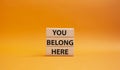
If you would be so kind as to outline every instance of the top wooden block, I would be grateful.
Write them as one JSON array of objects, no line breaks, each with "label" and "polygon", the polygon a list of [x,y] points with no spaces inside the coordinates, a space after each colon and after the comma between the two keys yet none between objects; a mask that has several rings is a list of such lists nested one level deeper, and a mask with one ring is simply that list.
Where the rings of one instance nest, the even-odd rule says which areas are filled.
[{"label": "top wooden block", "polygon": [[64,38],[73,38],[74,36],[74,28],[46,28],[46,34],[47,38],[59,38],[57,37]]}]

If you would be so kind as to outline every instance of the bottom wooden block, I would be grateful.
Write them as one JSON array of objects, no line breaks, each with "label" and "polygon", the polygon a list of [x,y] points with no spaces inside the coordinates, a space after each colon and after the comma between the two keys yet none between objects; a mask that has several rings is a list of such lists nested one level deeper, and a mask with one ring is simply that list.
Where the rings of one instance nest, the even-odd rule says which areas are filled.
[{"label": "bottom wooden block", "polygon": [[46,55],[73,55],[73,53],[74,47],[46,47]]}]

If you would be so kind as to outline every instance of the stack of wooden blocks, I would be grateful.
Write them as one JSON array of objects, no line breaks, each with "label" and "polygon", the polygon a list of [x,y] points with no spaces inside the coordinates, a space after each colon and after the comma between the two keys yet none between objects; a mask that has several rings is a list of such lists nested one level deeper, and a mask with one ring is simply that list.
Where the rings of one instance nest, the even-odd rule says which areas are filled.
[{"label": "stack of wooden blocks", "polygon": [[73,55],[74,45],[74,28],[46,28],[46,55]]}]

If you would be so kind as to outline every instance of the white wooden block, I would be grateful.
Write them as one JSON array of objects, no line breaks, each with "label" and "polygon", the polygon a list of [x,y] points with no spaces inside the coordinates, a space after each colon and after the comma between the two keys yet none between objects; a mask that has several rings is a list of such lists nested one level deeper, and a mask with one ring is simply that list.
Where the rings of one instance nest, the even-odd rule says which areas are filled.
[{"label": "white wooden block", "polygon": [[73,55],[73,54],[74,50],[73,52],[74,48],[75,47],[46,47],[46,55]]},{"label": "white wooden block", "polygon": [[74,29],[72,28],[46,28],[46,36],[50,38],[52,37],[56,38],[57,37],[62,37],[69,38],[74,37]]},{"label": "white wooden block", "polygon": [[74,46],[74,38],[46,38],[46,46],[49,47],[53,46],[64,47],[69,47]]}]

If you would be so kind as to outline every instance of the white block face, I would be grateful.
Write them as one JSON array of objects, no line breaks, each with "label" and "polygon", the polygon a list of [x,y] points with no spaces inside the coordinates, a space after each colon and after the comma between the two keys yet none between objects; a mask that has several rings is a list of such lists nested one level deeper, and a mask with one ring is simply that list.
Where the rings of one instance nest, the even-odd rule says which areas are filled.
[{"label": "white block face", "polygon": [[46,55],[73,55],[73,53],[74,47],[47,47],[46,50]]},{"label": "white block face", "polygon": [[74,37],[74,29],[72,28],[47,28],[46,30],[46,34],[47,38],[51,38],[52,37],[57,38],[55,37],[60,37],[63,38],[61,37],[70,38]]},{"label": "white block face", "polygon": [[74,47],[74,29],[72,28],[46,28],[46,55],[73,55]]}]

